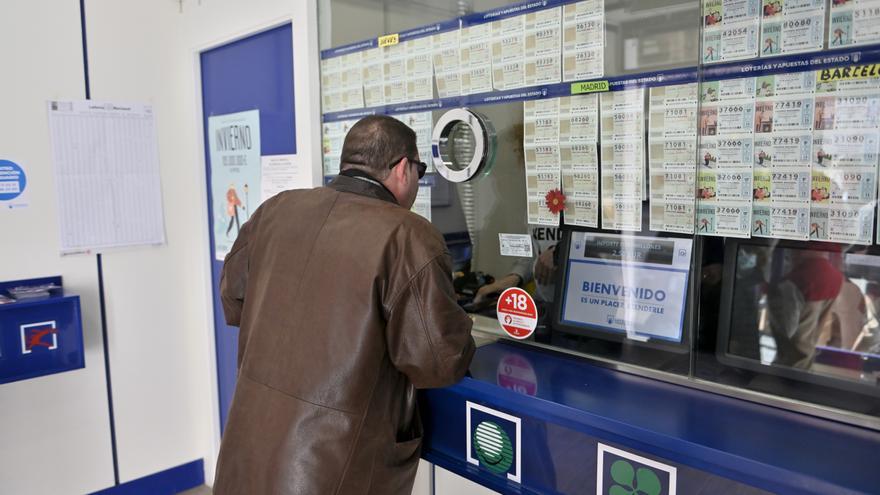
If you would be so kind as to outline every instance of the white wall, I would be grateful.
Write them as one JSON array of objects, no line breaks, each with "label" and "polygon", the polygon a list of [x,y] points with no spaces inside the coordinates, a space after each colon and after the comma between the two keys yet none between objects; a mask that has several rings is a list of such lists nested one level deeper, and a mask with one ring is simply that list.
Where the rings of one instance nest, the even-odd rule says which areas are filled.
[{"label": "white wall", "polygon": [[435,467],[435,493],[438,495],[497,495],[498,492],[491,490],[449,471],[439,467]]},{"label": "white wall", "polygon": [[0,386],[0,492],[14,494],[87,493],[113,484],[113,477],[107,401],[100,322],[96,261],[94,256],[60,257],[58,219],[54,177],[50,155],[46,105],[48,99],[85,98],[78,2],[60,1],[4,0],[0,9],[0,117],[0,158],[12,160],[26,168],[30,207],[16,210],[0,209],[0,281],[62,274],[67,292],[81,295],[86,368]]},{"label": "white wall", "polygon": [[86,0],[86,10],[92,99],[151,101],[157,116],[167,245],[157,248],[115,252],[104,255],[108,326],[120,474],[123,482],[205,456],[206,478],[212,481],[219,436],[211,306],[206,194],[200,108],[200,82],[196,64],[198,51],[292,18],[298,154],[308,163],[317,164],[315,178],[320,181],[320,145],[318,112],[316,12],[314,2],[298,0],[244,2],[232,0],[184,1],[181,13],[179,2],[147,0],[120,2],[116,0]]},{"label": "white wall", "polygon": [[[122,483],[198,459],[205,459],[206,479],[212,481],[219,438],[205,186],[197,50],[288,20],[293,20],[298,152],[305,163],[313,164],[315,182],[320,181],[316,16],[314,1],[282,0],[247,2],[232,0],[184,0],[182,7],[172,0],[86,0],[86,16],[92,99],[151,102],[156,109],[167,245],[104,253],[105,294],[120,478]],[[85,97],[79,4],[69,0],[5,0],[0,8],[0,116],[0,158],[11,159],[27,168],[30,208],[0,212],[0,280],[62,274],[67,290],[82,295],[86,369],[0,386],[0,482],[4,493],[81,494],[112,486],[113,477],[95,256],[59,257],[58,216],[44,102],[50,99],[80,99]]]},{"label": "white wall", "polygon": [[[212,481],[219,440],[204,173],[197,60],[198,51],[289,18],[293,23],[298,152],[313,168],[316,185],[320,179],[316,15],[314,1],[296,0],[245,2],[230,0],[184,1],[182,14],[177,2],[148,0],[86,0],[86,11],[92,99],[151,101],[157,113],[167,246],[108,252],[104,256],[104,279],[120,476],[122,483],[204,457],[207,481]],[[24,166],[28,172],[30,208],[19,210],[0,210],[0,280],[62,274],[68,291],[81,295],[86,353],[86,369],[0,386],[0,477],[4,493],[51,494],[81,494],[112,486],[113,478],[100,320],[95,256],[58,256],[58,217],[44,101],[51,99],[85,98],[78,2],[16,0],[3,2],[0,18],[0,53],[4,74],[0,82],[0,155]],[[422,461],[414,493],[429,494],[430,465]],[[438,478],[437,493],[444,493],[451,480]],[[455,485],[458,493],[474,488]]]}]

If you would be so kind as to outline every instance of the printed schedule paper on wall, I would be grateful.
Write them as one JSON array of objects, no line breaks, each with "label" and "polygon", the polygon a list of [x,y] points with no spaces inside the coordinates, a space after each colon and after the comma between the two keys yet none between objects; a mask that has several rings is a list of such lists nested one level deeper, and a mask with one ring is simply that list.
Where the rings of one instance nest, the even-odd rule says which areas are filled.
[{"label": "printed schedule paper on wall", "polygon": [[50,101],[48,105],[49,125],[58,196],[62,254],[118,247],[161,244],[165,242],[165,237],[156,128],[152,106],[147,104],[86,101]]}]

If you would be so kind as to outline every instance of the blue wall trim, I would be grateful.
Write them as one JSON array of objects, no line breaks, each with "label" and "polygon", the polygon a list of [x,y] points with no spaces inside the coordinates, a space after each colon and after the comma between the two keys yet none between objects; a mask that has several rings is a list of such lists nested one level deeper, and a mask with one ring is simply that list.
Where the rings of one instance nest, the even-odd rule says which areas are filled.
[{"label": "blue wall trim", "polygon": [[93,493],[92,495],[171,495],[203,485],[205,481],[204,470],[204,463],[201,459],[172,468]]}]

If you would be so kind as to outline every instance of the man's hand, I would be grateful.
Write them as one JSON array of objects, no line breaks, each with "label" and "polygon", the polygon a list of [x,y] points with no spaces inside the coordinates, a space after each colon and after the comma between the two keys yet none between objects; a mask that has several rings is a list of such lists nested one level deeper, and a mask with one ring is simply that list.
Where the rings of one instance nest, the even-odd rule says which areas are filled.
[{"label": "man's hand", "polygon": [[555,272],[556,266],[554,262],[554,256],[555,246],[552,246],[540,254],[535,264],[534,271],[536,282],[542,285],[546,285],[552,282],[553,276]]},{"label": "man's hand", "polygon": [[508,288],[516,286],[520,283],[520,277],[515,274],[510,274],[490,284],[484,285],[477,290],[473,302],[477,304],[493,294],[499,293]]}]

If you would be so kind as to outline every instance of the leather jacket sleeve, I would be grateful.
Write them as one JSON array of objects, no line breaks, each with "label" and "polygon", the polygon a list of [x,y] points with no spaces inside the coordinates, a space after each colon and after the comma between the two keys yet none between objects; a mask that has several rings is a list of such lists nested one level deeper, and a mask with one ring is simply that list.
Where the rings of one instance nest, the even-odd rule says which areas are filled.
[{"label": "leather jacket sleeve", "polygon": [[220,286],[222,304],[226,323],[232,326],[240,326],[241,317],[248,277],[249,257],[249,247],[258,217],[256,213],[249,221],[245,222],[229,253],[226,255],[221,273]]},{"label": "leather jacket sleeve", "polygon": [[456,302],[450,276],[452,266],[446,254],[433,259],[416,274],[402,290],[389,311],[386,329],[386,337],[391,360],[397,368],[408,377],[416,388],[444,387],[454,384],[465,375],[476,347],[470,333],[473,322]]}]

